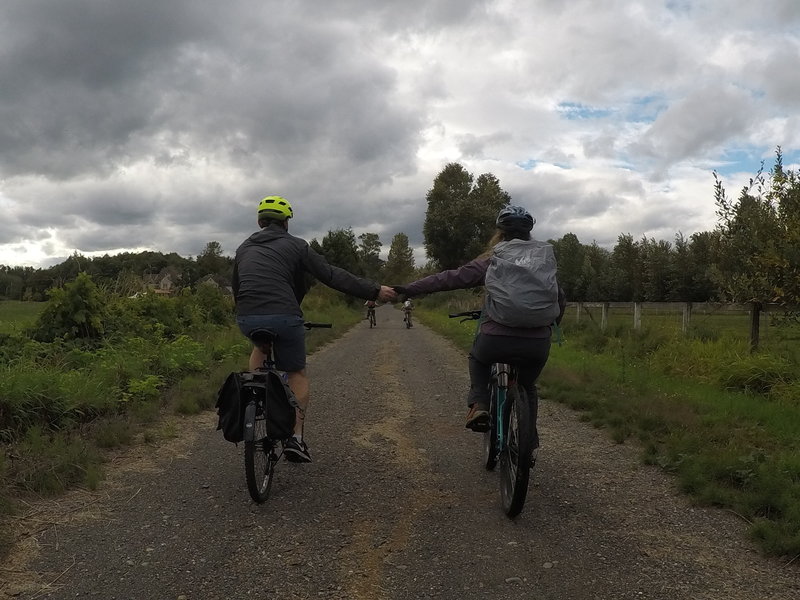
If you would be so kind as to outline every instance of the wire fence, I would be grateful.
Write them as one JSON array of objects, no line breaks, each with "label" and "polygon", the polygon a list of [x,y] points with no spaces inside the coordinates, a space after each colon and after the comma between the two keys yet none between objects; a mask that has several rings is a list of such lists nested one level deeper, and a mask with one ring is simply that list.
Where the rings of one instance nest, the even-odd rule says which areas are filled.
[{"label": "wire fence", "polygon": [[748,340],[752,351],[773,339],[783,342],[792,340],[800,341],[800,325],[797,308],[766,304],[689,303],[677,302],[568,302],[565,320],[580,323],[589,321],[603,331],[621,328],[630,328],[634,330],[655,329],[707,337],[719,337],[726,334]]}]

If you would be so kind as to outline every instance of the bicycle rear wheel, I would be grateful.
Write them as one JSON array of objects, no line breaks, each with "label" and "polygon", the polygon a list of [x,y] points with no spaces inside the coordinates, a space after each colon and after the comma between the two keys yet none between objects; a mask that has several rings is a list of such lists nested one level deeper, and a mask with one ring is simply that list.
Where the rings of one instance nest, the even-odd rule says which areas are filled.
[{"label": "bicycle rear wheel", "polygon": [[489,430],[483,433],[484,439],[484,465],[486,470],[493,471],[497,463],[497,387],[492,384],[491,396],[489,410]]},{"label": "bicycle rear wheel", "polygon": [[505,445],[500,454],[501,498],[503,509],[507,516],[514,518],[521,512],[527,495],[531,464],[533,439],[530,405],[525,391],[516,384],[508,388],[503,425],[506,432]]},{"label": "bicycle rear wheel", "polygon": [[255,401],[250,401],[245,410],[244,448],[245,472],[247,485],[251,498],[257,503],[263,503],[268,498],[271,488],[274,471],[278,458],[274,450],[272,442],[267,438],[266,421],[262,407]]}]

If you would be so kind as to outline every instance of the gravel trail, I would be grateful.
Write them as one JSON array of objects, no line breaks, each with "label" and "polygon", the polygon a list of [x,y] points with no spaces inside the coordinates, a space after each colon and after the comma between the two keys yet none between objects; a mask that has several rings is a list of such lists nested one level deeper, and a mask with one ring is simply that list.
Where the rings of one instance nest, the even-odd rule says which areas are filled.
[{"label": "gravel trail", "polygon": [[251,503],[244,484],[242,450],[222,440],[213,414],[175,421],[179,436],[153,447],[137,447],[120,458],[99,492],[77,492],[57,502],[42,503],[22,524],[30,533],[0,572],[0,597],[205,600],[250,598],[289,599],[405,600],[418,598],[568,600],[666,599],[797,600],[800,596],[799,565],[762,558],[745,535],[745,523],[729,512],[694,507],[676,492],[673,481],[655,468],[641,466],[636,447],[616,444],[563,406],[543,400],[539,419],[542,445],[525,509],[514,522],[506,518],[499,507],[498,475],[481,468],[482,437],[463,428],[467,379],[465,354],[420,324],[405,330],[400,311],[386,306],[377,310],[378,328],[370,330],[365,321],[309,358],[312,398],[306,435],[315,462],[307,465],[279,464],[269,501],[261,506]]}]

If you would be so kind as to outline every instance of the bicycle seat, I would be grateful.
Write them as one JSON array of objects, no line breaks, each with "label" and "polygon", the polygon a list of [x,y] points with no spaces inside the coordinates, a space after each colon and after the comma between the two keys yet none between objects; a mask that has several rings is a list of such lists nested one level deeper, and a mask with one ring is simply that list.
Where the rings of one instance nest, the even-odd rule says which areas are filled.
[{"label": "bicycle seat", "polygon": [[275,336],[274,332],[270,330],[264,329],[254,329],[248,337],[257,345],[271,344]]}]

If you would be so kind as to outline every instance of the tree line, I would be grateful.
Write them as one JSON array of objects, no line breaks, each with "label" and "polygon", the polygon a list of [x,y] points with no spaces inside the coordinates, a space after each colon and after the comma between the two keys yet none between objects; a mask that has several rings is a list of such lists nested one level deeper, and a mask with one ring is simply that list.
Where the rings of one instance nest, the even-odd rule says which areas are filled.
[{"label": "tree line", "polygon": [[[733,200],[715,172],[713,190],[718,219],[715,229],[686,236],[679,232],[669,241],[645,237],[636,240],[630,233],[621,234],[611,250],[592,243],[583,243],[571,232],[552,240],[559,266],[559,280],[570,301],[719,301],[800,304],[800,178],[797,171],[784,169],[781,147],[777,148],[773,167],[766,173],[763,166]],[[381,282],[400,283],[437,270],[455,268],[488,251],[497,212],[513,200],[493,174],[485,172],[476,178],[459,163],[448,163],[436,177],[426,196],[427,207],[423,228],[424,247],[429,262],[417,267],[406,232],[393,235],[386,260],[381,258],[383,245],[377,233],[369,232],[356,236],[351,227],[331,230],[319,241],[313,238],[309,244],[333,265]],[[141,277],[172,269],[183,286],[192,286],[209,275],[222,286],[230,282],[233,259],[222,254],[220,243],[212,240],[195,259],[157,252],[127,253],[90,258],[76,254],[60,264],[46,269],[0,266],[0,299],[43,300],[50,287],[60,287],[84,271],[99,283],[123,292],[141,285]]]},{"label": "tree line", "polygon": [[[234,258],[223,255],[220,242],[209,241],[199,256],[186,258],[174,253],[165,253],[150,251],[88,257],[75,253],[63,262],[48,268],[40,268],[0,265],[0,300],[42,301],[47,299],[49,290],[62,288],[65,284],[76,280],[78,274],[85,273],[100,286],[118,295],[130,295],[143,290],[156,276],[168,274],[177,287],[196,287],[199,282],[210,278],[222,289],[231,285]],[[377,233],[364,233],[356,238],[351,228],[330,230],[319,242],[315,239],[310,242],[311,246],[331,263],[359,275],[382,281],[406,281],[415,274],[414,254],[407,235],[401,232],[392,237],[387,260],[380,259],[382,244]]]},{"label": "tree line", "polygon": [[[734,200],[729,197],[718,175],[714,172],[713,196],[717,210],[718,223],[714,229],[686,236],[679,231],[671,241],[644,236],[637,240],[629,233],[620,234],[613,248],[607,249],[595,243],[584,244],[571,231],[556,239],[547,240],[553,245],[558,262],[558,278],[569,300],[577,301],[651,301],[770,303],[796,307],[800,304],[800,178],[796,170],[784,169],[782,151],[778,146],[773,167],[765,173],[764,164]],[[484,174],[476,179],[459,164],[448,164],[437,177],[427,197],[428,206],[424,228],[425,247],[430,262],[428,268],[453,269],[485,252],[494,230],[494,216],[512,200],[492,174]]]}]

